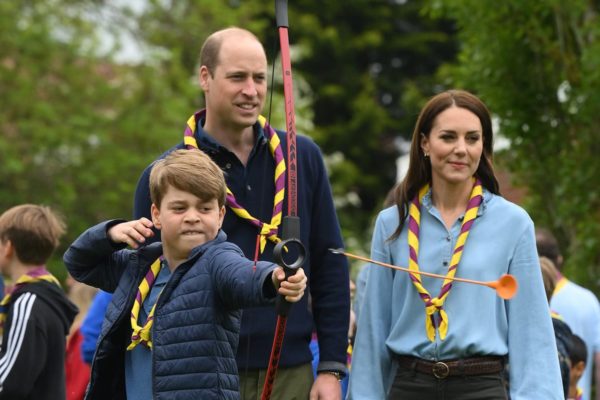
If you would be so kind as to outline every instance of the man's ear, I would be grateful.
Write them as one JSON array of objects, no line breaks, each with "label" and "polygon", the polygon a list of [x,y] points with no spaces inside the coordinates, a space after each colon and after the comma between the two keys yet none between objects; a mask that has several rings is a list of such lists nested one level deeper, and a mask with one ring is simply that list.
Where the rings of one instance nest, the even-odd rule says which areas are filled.
[{"label": "man's ear", "polygon": [[200,86],[204,92],[207,92],[209,88],[209,84],[208,83],[210,77],[211,79],[211,74],[207,67],[204,65],[202,65],[199,70],[199,82]]},{"label": "man's ear", "polygon": [[153,203],[152,203],[151,207],[151,211],[152,221],[156,229],[161,229],[160,216],[160,211],[158,207]]}]

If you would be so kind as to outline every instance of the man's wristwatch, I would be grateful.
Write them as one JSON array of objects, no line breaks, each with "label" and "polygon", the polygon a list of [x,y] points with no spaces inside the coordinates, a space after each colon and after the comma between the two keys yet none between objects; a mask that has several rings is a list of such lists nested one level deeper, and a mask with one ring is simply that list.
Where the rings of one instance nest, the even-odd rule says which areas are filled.
[{"label": "man's wristwatch", "polygon": [[322,370],[317,372],[319,373],[317,374],[328,374],[332,375],[336,377],[338,381],[342,381],[345,376],[344,374],[339,371],[329,370]]}]

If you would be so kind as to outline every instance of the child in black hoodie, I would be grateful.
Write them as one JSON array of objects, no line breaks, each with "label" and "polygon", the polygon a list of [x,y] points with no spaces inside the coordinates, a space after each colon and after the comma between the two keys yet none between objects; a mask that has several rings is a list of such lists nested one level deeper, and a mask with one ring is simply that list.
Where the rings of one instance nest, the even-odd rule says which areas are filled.
[{"label": "child in black hoodie", "polygon": [[57,279],[47,271],[45,264],[58,245],[60,236],[64,233],[64,224],[48,207],[33,205],[21,205],[12,208],[0,215],[0,271],[11,279],[14,288],[0,303],[0,326],[2,343],[0,353],[0,399],[25,399],[48,400],[65,399],[65,352],[66,336],[78,309],[67,299]]}]

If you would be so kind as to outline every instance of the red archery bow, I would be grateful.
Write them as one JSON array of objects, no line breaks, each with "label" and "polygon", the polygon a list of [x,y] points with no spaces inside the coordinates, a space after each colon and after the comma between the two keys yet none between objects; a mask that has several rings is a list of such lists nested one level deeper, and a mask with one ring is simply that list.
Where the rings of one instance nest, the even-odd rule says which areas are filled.
[{"label": "red archery bow", "polygon": [[[274,257],[286,272],[286,276],[292,275],[304,263],[305,251],[300,240],[300,223],[297,206],[297,178],[296,133],[291,64],[290,57],[288,31],[287,0],[276,0],[276,19],[279,33],[284,90],[285,108],[286,117],[287,165],[288,214],[282,220],[282,241],[275,246],[273,253]],[[280,357],[290,304],[283,297],[278,295],[276,309],[278,316],[274,339],[266,377],[262,393],[261,400],[269,400],[271,395]],[[292,263],[287,263],[283,257],[283,253],[291,245],[295,246],[298,254],[296,260]]]}]

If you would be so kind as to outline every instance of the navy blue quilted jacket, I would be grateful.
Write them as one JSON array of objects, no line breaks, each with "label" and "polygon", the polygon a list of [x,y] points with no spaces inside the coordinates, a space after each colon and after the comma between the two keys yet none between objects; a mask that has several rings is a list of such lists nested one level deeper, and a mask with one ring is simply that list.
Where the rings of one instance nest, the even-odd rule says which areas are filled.
[{"label": "navy blue quilted jacket", "polygon": [[[239,382],[235,358],[237,348],[241,313],[240,308],[265,304],[276,294],[269,276],[275,264],[260,262],[253,273],[252,262],[245,258],[237,246],[226,241],[226,235],[221,230],[216,239],[194,249],[187,261],[175,268],[157,303],[152,331],[153,349],[153,398],[174,400],[203,399],[239,399]],[[85,231],[70,247],[64,255],[65,265],[76,280],[114,293],[106,314],[93,363],[90,383],[86,399],[125,399],[124,355],[131,336],[130,313],[138,286],[151,265],[162,253],[161,243],[156,243],[136,251],[126,250],[110,241],[106,235],[107,229],[119,221],[108,221]]]}]

